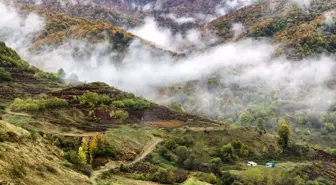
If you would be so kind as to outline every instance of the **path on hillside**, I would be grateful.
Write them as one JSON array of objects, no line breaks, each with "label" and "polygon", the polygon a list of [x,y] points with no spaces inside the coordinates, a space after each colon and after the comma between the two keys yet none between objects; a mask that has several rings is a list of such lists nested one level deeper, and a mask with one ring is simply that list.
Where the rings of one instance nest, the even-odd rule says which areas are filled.
[{"label": "path on hillside", "polygon": [[9,109],[6,109],[6,113],[9,114],[21,116],[31,117],[33,115],[31,115],[27,113],[25,113],[13,112]]},{"label": "path on hillside", "polygon": [[63,136],[76,137],[92,137],[96,135],[98,133],[96,132],[85,132],[81,133],[71,132],[65,132],[49,131],[48,133],[48,131],[44,133],[49,134],[55,134]]},{"label": "path on hillside", "polygon": [[108,170],[116,168],[120,166],[120,164],[132,165],[142,160],[153,151],[156,147],[163,139],[155,137],[153,137],[152,140],[147,143],[140,155],[133,160],[133,161],[125,163],[123,162],[119,162],[111,161],[105,165],[102,169],[96,170],[93,172],[90,178],[90,182],[91,181],[93,185],[97,185],[97,180],[96,182],[97,177]]},{"label": "path on hillside", "polygon": [[192,127],[189,126],[185,127],[178,128],[176,129],[182,131],[186,131],[190,130],[189,131],[198,132],[209,131],[207,132],[214,131],[221,131],[226,130],[230,127],[226,126],[216,126],[200,127]]}]

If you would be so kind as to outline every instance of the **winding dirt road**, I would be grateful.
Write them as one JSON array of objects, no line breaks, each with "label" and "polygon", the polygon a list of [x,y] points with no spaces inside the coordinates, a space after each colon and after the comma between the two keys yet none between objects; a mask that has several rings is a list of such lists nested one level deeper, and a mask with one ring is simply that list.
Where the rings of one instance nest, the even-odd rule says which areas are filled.
[{"label": "winding dirt road", "polygon": [[155,137],[153,137],[153,139],[149,142],[148,142],[139,156],[134,160],[128,163],[111,161],[105,165],[105,166],[100,169],[93,172],[90,178],[90,182],[91,181],[93,185],[97,185],[97,177],[108,170],[116,168],[120,166],[120,164],[132,165],[142,160],[153,151],[156,147],[163,139]]}]

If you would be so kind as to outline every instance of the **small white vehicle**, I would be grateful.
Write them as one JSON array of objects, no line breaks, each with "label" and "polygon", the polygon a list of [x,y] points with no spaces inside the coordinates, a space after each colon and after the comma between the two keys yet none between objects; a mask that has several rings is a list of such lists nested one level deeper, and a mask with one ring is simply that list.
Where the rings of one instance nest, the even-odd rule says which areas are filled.
[{"label": "small white vehicle", "polygon": [[257,163],[253,162],[254,161],[250,161],[246,164],[248,165],[246,166],[253,167],[257,166]]}]

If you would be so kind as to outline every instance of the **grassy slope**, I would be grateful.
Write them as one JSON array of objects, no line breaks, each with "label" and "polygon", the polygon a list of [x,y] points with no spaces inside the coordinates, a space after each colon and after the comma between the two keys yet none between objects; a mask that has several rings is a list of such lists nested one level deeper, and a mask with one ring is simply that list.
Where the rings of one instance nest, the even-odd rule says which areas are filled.
[{"label": "grassy slope", "polygon": [[[2,104],[0,114],[2,119],[10,123],[0,122],[6,126],[4,132],[0,137],[6,139],[9,131],[21,130],[25,133],[24,144],[16,143],[20,141],[15,139],[19,133],[9,137],[14,137],[14,141],[2,143],[2,148],[12,148],[2,156],[3,168],[3,178],[6,180],[13,179],[11,170],[19,165],[18,170],[14,170],[16,175],[14,179],[30,184],[43,183],[41,184],[55,183],[58,177],[63,177],[64,174],[74,173],[73,178],[82,184],[87,183],[87,179],[83,176],[76,173],[67,168],[62,166],[63,157],[61,151],[51,144],[55,140],[53,135],[58,134],[59,141],[64,142],[74,142],[70,146],[77,145],[81,137],[89,137],[94,136],[91,133],[82,131],[103,131],[121,124],[128,123],[142,123],[160,121],[167,121],[167,124],[174,120],[179,120],[185,124],[198,123],[202,122],[210,124],[214,124],[211,121],[204,118],[175,112],[169,109],[147,101],[128,93],[119,90],[102,83],[95,83],[78,85],[73,87],[63,84],[60,79],[50,79],[46,77],[37,77],[35,73],[43,73],[39,69],[35,68],[24,61],[16,53],[1,42],[0,49],[0,66],[12,78],[0,82],[1,89],[0,98]],[[155,131],[136,130],[125,127],[121,127],[113,130],[109,130],[106,134],[108,140],[121,156],[120,159],[131,159],[140,152],[149,140],[155,135],[160,134]],[[99,106],[91,107],[87,105],[81,105],[78,101],[74,99],[74,96],[80,96],[88,92],[107,95],[113,101],[129,98],[143,101],[149,103],[150,106],[144,109],[119,108],[129,113],[129,118],[122,123],[120,120],[112,119],[109,113],[117,108],[112,106]],[[31,97],[35,99],[58,97],[64,99],[68,102],[68,106],[56,108],[48,108],[35,111],[12,112],[9,107],[14,98],[24,98]],[[42,131],[41,134],[45,133],[45,139],[49,140],[40,139],[39,141],[31,140],[29,132],[20,128],[21,127],[25,128],[32,132],[37,131]],[[66,184],[74,181],[70,177],[64,177],[60,182]],[[94,111],[95,119],[91,119],[89,111]],[[39,163],[41,167],[37,169],[31,169],[34,165]],[[47,181],[41,180],[44,178],[49,180]],[[136,134],[139,138],[134,137]],[[21,159],[15,161],[16,158]],[[42,172],[35,172],[39,170]]]},{"label": "grassy slope", "polygon": [[21,184],[38,184],[45,185],[58,184],[69,185],[75,182],[82,184],[90,184],[87,177],[72,170],[64,166],[63,152],[42,138],[38,137],[34,139],[29,132],[19,127],[17,127],[3,121],[0,121],[0,140],[1,138],[0,147],[1,154],[0,157],[0,180],[7,182]]},{"label": "grassy slope", "polygon": [[64,87],[65,86],[59,82],[61,81],[33,77],[37,73],[42,72],[42,71],[30,65],[26,62],[22,60],[18,54],[13,50],[7,47],[4,43],[0,41],[0,67],[5,69],[6,71],[10,73],[11,77],[11,81],[2,81],[0,85],[0,103],[4,105],[7,104],[17,97],[23,97],[28,96],[35,95],[48,92],[52,90],[57,89]]}]

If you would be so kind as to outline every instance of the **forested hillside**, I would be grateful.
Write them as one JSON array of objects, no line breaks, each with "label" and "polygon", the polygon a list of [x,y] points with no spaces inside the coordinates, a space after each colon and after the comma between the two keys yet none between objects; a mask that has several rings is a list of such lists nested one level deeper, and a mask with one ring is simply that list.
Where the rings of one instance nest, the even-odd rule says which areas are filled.
[{"label": "forested hillside", "polygon": [[45,185],[65,184],[124,185],[151,185],[170,184],[193,185],[334,185],[336,181],[336,18],[336,3],[332,0],[264,0],[260,1],[240,0],[169,0],[161,1],[151,0],[113,1],[97,0],[84,1],[50,0],[42,1],[28,0],[0,1],[0,184]]},{"label": "forested hillside", "polygon": [[240,39],[248,37],[257,38],[269,38],[274,42],[284,45],[277,50],[278,55],[285,55],[294,59],[302,59],[303,57],[314,56],[321,54],[334,54],[336,46],[335,27],[335,14],[336,2],[329,0],[325,0],[313,1],[309,7],[303,7],[293,4],[289,4],[282,0],[278,1],[267,1],[243,8],[233,13],[226,15],[215,20],[205,26],[221,38],[224,42],[234,38],[234,34],[230,30],[234,24],[242,24],[244,27],[240,34],[234,39]]}]

